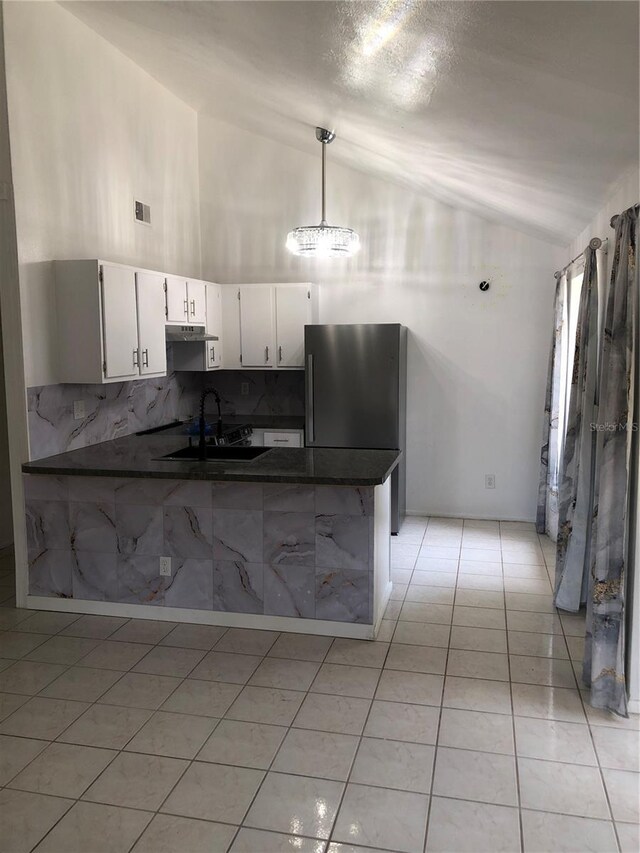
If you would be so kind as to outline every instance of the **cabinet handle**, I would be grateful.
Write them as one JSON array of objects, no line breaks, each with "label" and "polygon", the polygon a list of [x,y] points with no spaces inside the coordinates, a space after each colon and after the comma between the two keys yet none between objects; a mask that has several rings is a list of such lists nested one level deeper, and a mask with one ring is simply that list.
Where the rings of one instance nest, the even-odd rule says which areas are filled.
[{"label": "cabinet handle", "polygon": [[274,443],[289,443],[289,439],[283,438],[274,438],[272,439]]},{"label": "cabinet handle", "polygon": [[144,368],[149,366],[149,362],[148,349],[144,349],[143,352],[143,364]]},{"label": "cabinet handle", "polygon": [[267,362],[268,364],[269,358],[269,346],[265,346],[265,362]]},{"label": "cabinet handle", "polygon": [[212,363],[215,363],[215,345],[212,345],[211,352]]},{"label": "cabinet handle", "polygon": [[282,362],[282,348],[281,344],[278,348],[278,354],[279,362]]},{"label": "cabinet handle", "polygon": [[184,301],[184,308],[185,314],[187,317],[188,319],[189,314],[188,305],[188,301],[186,298]]},{"label": "cabinet handle", "polygon": [[135,367],[139,367],[139,350],[137,349],[133,349],[133,366]]},{"label": "cabinet handle", "polygon": [[196,312],[196,305],[195,300],[191,300],[191,308],[192,316],[195,316]]}]

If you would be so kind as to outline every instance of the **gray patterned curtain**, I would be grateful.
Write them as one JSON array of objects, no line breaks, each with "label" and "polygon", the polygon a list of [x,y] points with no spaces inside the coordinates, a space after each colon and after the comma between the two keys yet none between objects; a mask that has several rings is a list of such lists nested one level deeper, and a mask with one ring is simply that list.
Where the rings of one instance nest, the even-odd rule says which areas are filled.
[{"label": "gray patterned curtain", "polygon": [[564,339],[567,331],[565,308],[567,284],[566,274],[558,276],[555,294],[554,311],[554,324],[549,361],[543,422],[543,438],[540,459],[540,473],[536,525],[537,533],[549,535],[555,542],[558,531],[559,422],[562,364],[562,352],[566,347]]},{"label": "gray patterned curtain", "polygon": [[598,295],[596,250],[590,246],[585,251],[585,266],[580,298],[564,449],[560,475],[555,602],[558,608],[576,612],[586,602],[590,560],[589,555],[593,498],[593,486],[596,433],[592,427],[596,412],[597,366],[598,351]]},{"label": "gray patterned curtain", "polygon": [[631,484],[630,462],[634,424],[634,365],[638,320],[634,316],[635,293],[637,289],[638,205],[621,214],[616,221],[613,265],[606,310],[600,370],[600,398],[597,439],[597,466],[594,503],[585,654],[582,679],[591,686],[591,705],[628,716],[625,677],[625,583],[627,578],[629,539],[629,515]]}]

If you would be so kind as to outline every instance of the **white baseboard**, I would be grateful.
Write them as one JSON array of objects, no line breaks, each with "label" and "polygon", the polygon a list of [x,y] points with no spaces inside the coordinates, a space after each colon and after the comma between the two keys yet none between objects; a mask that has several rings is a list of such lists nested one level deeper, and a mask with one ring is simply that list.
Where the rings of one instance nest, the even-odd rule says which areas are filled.
[{"label": "white baseboard", "polygon": [[640,714],[640,700],[628,700],[628,709],[629,713],[634,714]]},{"label": "white baseboard", "polygon": [[442,511],[430,513],[420,510],[416,510],[406,509],[406,515],[419,517],[444,519],[449,518],[490,521],[509,521],[527,523],[534,523],[536,518],[524,518],[516,516],[501,515],[497,517],[494,515],[482,515],[470,513],[440,512]]}]

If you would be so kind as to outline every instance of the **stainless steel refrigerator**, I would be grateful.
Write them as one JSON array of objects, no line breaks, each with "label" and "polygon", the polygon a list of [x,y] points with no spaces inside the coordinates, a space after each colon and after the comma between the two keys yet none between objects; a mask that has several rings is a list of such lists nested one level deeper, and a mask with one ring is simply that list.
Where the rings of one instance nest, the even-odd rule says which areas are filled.
[{"label": "stainless steel refrigerator", "polygon": [[[406,368],[407,328],[399,324],[347,324],[343,325],[305,325],[306,445],[312,447],[398,449],[404,451],[406,442]],[[397,533],[406,509],[406,462],[404,453],[392,476],[392,533]]]}]

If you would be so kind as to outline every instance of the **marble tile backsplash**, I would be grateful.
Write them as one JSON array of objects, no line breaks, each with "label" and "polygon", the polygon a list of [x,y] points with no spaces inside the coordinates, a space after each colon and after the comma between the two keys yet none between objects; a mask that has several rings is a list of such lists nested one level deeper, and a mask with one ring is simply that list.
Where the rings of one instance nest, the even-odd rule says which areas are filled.
[{"label": "marble tile backsplash", "polygon": [[[25,485],[29,559],[30,594],[36,595],[363,623],[372,622],[373,538],[373,488],[212,482],[26,475]],[[172,577],[159,576],[159,556],[172,556]]]},{"label": "marble tile backsplash", "polygon": [[[231,415],[264,415],[305,416],[305,379],[303,370],[249,371],[225,371],[207,373],[203,376],[205,383],[216,388],[221,395],[223,413]],[[247,394],[242,394],[242,384],[246,385]]]}]

